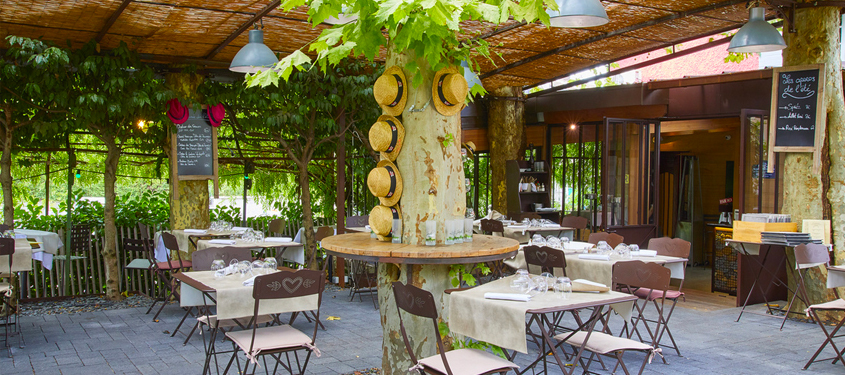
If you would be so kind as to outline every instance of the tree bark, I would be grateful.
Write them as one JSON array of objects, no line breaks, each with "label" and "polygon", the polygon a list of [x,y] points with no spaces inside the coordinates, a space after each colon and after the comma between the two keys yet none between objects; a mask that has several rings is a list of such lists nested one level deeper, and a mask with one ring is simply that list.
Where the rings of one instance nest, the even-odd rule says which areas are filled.
[{"label": "tree bark", "polygon": [[[170,181],[171,188],[170,201],[170,229],[203,228],[208,228],[210,224],[209,207],[209,189],[207,180],[183,180],[181,181]],[[198,74],[184,73],[171,73],[166,75],[166,84],[169,88],[185,97],[192,98],[197,102],[201,101],[196,90],[203,80],[203,76]],[[170,139],[172,135],[168,133],[167,142],[164,149],[167,156],[173,158],[177,155],[170,155]],[[178,189],[179,200],[174,199],[173,192]],[[190,248],[185,251],[190,253]]]},{"label": "tree bark", "polygon": [[10,226],[14,226],[14,206],[12,192],[12,178],[11,174],[12,154],[12,141],[13,131],[11,125],[11,112],[6,112],[7,119],[5,128],[0,129],[0,136],[2,136],[2,156],[0,156],[0,184],[2,184],[3,202],[3,223]]},{"label": "tree bark", "polygon": [[[493,209],[505,215],[508,213],[506,188],[506,160],[519,160],[521,152],[525,148],[524,129],[524,102],[517,100],[494,100],[490,101],[488,121],[488,140],[490,147],[491,184],[491,200]],[[493,96],[497,98],[524,98],[521,88],[517,87],[501,87],[492,91]]]},{"label": "tree bark", "polygon": [[301,189],[301,196],[300,200],[302,205],[303,212],[303,235],[305,239],[305,245],[307,264],[308,268],[314,270],[319,269],[316,259],[316,242],[313,221],[313,212],[311,206],[311,201],[309,175],[306,160],[304,165],[299,165],[298,181]]},{"label": "tree bark", "polygon": [[[408,83],[408,100],[401,118],[405,131],[405,142],[396,160],[396,165],[403,180],[403,192],[400,200],[403,226],[402,235],[402,243],[425,245],[426,222],[433,220],[437,222],[436,244],[443,244],[445,240],[445,220],[464,218],[466,202],[464,175],[460,146],[461,134],[460,115],[444,116],[435,110],[434,104],[428,101],[432,96],[432,82],[435,72],[431,71],[424,59],[417,59],[412,50],[400,53],[391,50],[388,55],[387,66],[395,65],[402,67],[415,59],[423,76],[422,83],[417,87]],[[414,81],[413,72],[403,70],[409,83]],[[410,112],[411,105],[418,109],[426,107],[422,112]]]},{"label": "tree bark", "polygon": [[103,259],[105,263],[106,281],[106,292],[105,297],[109,300],[118,300],[122,299],[119,288],[120,269],[118,264],[117,249],[117,235],[115,211],[115,206],[116,196],[115,191],[116,175],[121,151],[114,136],[106,136],[99,137],[107,147],[107,153],[104,172],[104,193],[105,197],[104,214],[104,236]]},{"label": "tree bark", "polygon": [[[843,105],[843,95],[839,39],[840,13],[837,7],[814,7],[796,9],[794,20],[796,33],[783,32],[788,47],[784,50],[783,57],[784,66],[790,66],[825,63],[826,67],[824,72],[826,83],[825,91],[826,113],[819,116],[820,121],[826,121],[827,132],[821,145],[817,145],[822,151],[822,168],[819,174],[812,173],[812,153],[787,153],[784,159],[784,197],[783,212],[791,214],[793,221],[800,223],[804,219],[828,219],[832,221],[832,233],[837,265],[845,258],[845,232],[837,230],[845,225],[845,154],[842,148],[842,138],[845,134],[845,109]],[[808,271],[805,278],[806,287],[811,303],[825,302],[835,298],[826,287],[826,270],[815,268]],[[792,311],[800,313],[807,307],[797,299]],[[794,261],[794,254],[789,253],[790,258]],[[790,284],[795,285],[794,280],[790,280]]]}]

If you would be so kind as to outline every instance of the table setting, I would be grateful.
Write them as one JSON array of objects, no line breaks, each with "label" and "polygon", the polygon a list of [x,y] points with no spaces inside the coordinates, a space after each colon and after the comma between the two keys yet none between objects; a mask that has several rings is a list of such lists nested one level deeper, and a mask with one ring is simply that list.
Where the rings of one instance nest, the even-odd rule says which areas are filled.
[{"label": "table setting", "polygon": [[[59,249],[63,247],[63,243],[58,233],[40,230],[24,229],[14,229],[7,232],[15,239],[21,239],[28,241],[29,251],[29,257],[25,263],[31,263],[29,259],[40,261],[43,268],[50,270],[52,269],[53,256],[58,254]],[[16,254],[18,248],[25,252],[24,245],[18,245],[16,241]],[[17,260],[19,256],[16,256],[12,266],[19,267]],[[29,267],[31,271],[31,265],[25,267]]]}]

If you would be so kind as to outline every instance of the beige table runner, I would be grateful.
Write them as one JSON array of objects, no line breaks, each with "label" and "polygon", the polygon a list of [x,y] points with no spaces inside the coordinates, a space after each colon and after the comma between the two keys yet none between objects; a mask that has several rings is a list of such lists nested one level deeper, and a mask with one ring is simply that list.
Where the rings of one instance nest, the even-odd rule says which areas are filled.
[{"label": "beige table runner", "polygon": [[845,286],[845,266],[832,266],[828,269],[827,284],[827,288],[833,288]]},{"label": "beige table runner", "polygon": [[[26,239],[19,238],[15,240],[15,252],[13,256],[12,268],[12,272],[23,272],[32,271],[32,258],[33,250]],[[4,274],[8,272],[9,268],[8,260],[8,256],[0,256],[0,274]]]},{"label": "beige table runner", "polygon": [[[608,300],[620,297],[630,297],[630,295],[616,292],[598,293],[572,293],[571,298],[563,300],[550,291],[527,302],[484,299],[484,294],[488,292],[501,293],[515,293],[510,287],[511,276],[464,291],[451,293],[449,304],[449,327],[452,332],[490,343],[505,348],[527,353],[526,326],[526,312],[530,310],[559,308],[560,311],[568,310],[567,306],[581,305],[596,306],[606,305]],[[615,303],[610,306],[627,321],[630,321],[633,301]]]},{"label": "beige table runner", "polygon": [[[242,278],[238,275],[229,275],[220,279],[214,278],[214,271],[184,272],[183,274],[215,290],[213,296],[217,302],[217,319],[229,319],[253,316],[254,308],[253,287],[242,285],[246,278]],[[284,299],[262,300],[259,309],[259,314],[270,314],[314,310],[318,309],[318,295]],[[212,301],[203,298],[202,292],[192,287],[186,283],[182,283],[182,289],[180,299],[180,303],[182,307],[205,305]]]},{"label": "beige table runner", "polygon": [[[572,279],[585,279],[611,286],[612,282],[612,273],[613,265],[617,262],[626,260],[611,260],[607,261],[601,260],[579,259],[577,254],[566,254],[566,268],[567,276]],[[631,260],[639,260],[648,263],[656,263],[661,264],[670,269],[672,278],[679,279],[684,279],[684,259],[675,257],[663,256],[658,255],[654,257],[635,257]]]}]

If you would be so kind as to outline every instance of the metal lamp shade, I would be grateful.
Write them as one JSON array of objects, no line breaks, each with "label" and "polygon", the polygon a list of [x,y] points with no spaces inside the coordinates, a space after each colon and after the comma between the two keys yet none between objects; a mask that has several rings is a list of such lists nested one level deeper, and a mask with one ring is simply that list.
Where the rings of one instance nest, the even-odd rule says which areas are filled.
[{"label": "metal lamp shade", "polygon": [[460,62],[461,67],[463,67],[463,75],[467,83],[469,91],[476,85],[483,85],[477,74],[472,71],[469,66],[468,62],[464,60]]},{"label": "metal lamp shade", "polygon": [[599,0],[556,0],[559,11],[546,10],[550,17],[550,22],[552,27],[562,27],[575,28],[599,26],[609,22],[608,16],[603,6]]},{"label": "metal lamp shade", "polygon": [[264,38],[262,30],[249,30],[249,43],[240,49],[233,59],[229,67],[230,71],[244,73],[254,73],[260,70],[265,70],[270,68],[279,61],[270,48],[263,43]]},{"label": "metal lamp shade", "polygon": [[781,50],[785,48],[786,44],[783,38],[776,28],[770,24],[765,19],[765,7],[755,7],[750,10],[749,21],[743,26],[739,30],[733,37],[728,48],[728,52],[741,53],[749,53],[775,51]]}]

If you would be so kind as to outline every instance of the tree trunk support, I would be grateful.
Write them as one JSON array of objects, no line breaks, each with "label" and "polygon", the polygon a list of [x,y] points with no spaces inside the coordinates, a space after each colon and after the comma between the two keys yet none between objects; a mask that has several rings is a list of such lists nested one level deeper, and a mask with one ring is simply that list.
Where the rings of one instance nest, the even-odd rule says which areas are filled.
[{"label": "tree trunk support", "polygon": [[[506,160],[520,160],[521,153],[525,148],[525,139],[524,100],[490,100],[489,107],[488,125],[489,123],[488,140],[490,146],[491,190],[492,195],[491,200],[493,209],[505,215],[508,214],[506,186]],[[502,87],[492,91],[493,97],[516,98],[524,98],[521,87]]]}]

